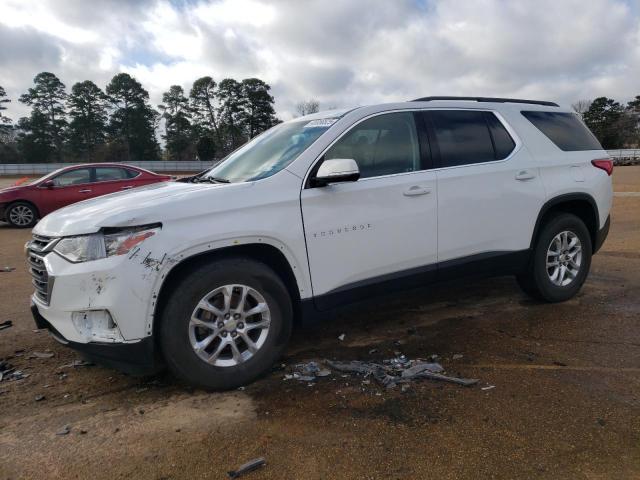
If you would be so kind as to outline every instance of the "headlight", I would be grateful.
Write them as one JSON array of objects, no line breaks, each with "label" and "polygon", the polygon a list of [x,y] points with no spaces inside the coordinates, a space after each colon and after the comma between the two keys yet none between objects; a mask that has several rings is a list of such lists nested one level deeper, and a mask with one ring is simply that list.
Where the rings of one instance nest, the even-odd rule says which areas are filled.
[{"label": "headlight", "polygon": [[95,260],[117,255],[127,254],[131,250],[145,240],[159,231],[160,226],[144,226],[121,229],[110,229],[105,233],[101,232],[95,234],[62,238],[55,246],[54,251],[71,262],[77,263]]},{"label": "headlight", "polygon": [[64,238],[59,241],[54,248],[54,251],[71,262],[76,263],[100,259],[105,257],[104,252],[103,234],[96,234]]}]

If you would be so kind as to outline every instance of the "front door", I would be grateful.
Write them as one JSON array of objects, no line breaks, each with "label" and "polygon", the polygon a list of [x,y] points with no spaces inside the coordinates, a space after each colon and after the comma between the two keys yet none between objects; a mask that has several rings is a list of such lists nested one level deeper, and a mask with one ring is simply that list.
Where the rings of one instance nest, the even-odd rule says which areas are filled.
[{"label": "front door", "polygon": [[42,217],[48,213],[73,203],[93,197],[93,186],[91,182],[91,168],[78,168],[63,172],[52,179],[54,185],[50,188],[43,187],[41,212]]},{"label": "front door", "polygon": [[379,115],[365,120],[355,126],[333,145],[324,155],[324,159],[341,158],[353,158],[358,164],[362,177],[357,181],[303,189],[301,196],[301,203],[313,291],[318,308],[326,308],[349,299],[377,294],[398,286],[409,286],[401,280],[418,283],[434,272],[437,261],[437,187],[435,173],[424,169],[414,114],[409,111]]}]

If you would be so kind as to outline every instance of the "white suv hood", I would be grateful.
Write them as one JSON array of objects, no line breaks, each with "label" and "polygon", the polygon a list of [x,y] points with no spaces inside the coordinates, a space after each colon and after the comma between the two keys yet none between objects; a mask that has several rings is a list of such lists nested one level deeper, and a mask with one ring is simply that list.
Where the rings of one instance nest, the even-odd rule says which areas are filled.
[{"label": "white suv hood", "polygon": [[33,230],[35,234],[47,236],[67,236],[94,233],[104,227],[117,227],[134,226],[160,222],[171,218],[186,217],[201,211],[208,206],[212,210],[219,210],[214,205],[220,202],[221,194],[251,187],[252,183],[232,184],[195,184],[175,182],[162,182],[138,188],[133,190],[111,194],[87,200],[67,206],[44,217]]}]

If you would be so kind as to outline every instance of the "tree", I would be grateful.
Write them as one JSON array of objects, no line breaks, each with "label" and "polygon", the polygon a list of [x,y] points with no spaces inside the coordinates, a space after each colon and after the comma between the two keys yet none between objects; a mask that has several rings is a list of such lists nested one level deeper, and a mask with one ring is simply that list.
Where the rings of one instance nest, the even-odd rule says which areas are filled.
[{"label": "tree", "polygon": [[[40,72],[34,79],[35,86],[20,97],[19,101],[32,107],[31,122],[32,126],[36,125],[40,128],[44,128],[46,135],[50,140],[52,148],[48,149],[49,155],[39,161],[48,161],[51,156],[60,161],[62,157],[63,134],[67,124],[65,116],[65,102],[66,98],[65,85],[53,74],[49,72]],[[44,139],[44,136],[33,140],[39,142]],[[41,123],[46,120],[46,124]]]},{"label": "tree", "polygon": [[296,105],[296,109],[300,116],[304,116],[309,114],[316,113],[320,111],[320,104],[317,100],[313,99],[308,99],[310,100],[300,102]]},{"label": "tree", "polygon": [[599,97],[594,100],[589,107],[583,114],[583,119],[587,125],[597,138],[605,149],[619,148],[623,145],[625,136],[624,129],[620,128],[622,125],[624,108],[619,103],[612,99],[605,97]]},{"label": "tree", "polygon": [[38,110],[33,110],[30,117],[24,117],[19,120],[18,127],[19,131],[18,140],[18,149],[24,159],[28,163],[33,163],[48,162],[55,152],[55,148],[50,129],[50,119],[43,113]]},{"label": "tree", "polygon": [[198,145],[202,144],[203,148],[198,148],[198,155],[203,160],[211,160],[215,154],[216,145],[223,145],[220,131],[217,110],[217,100],[216,83],[209,75],[198,79],[194,82],[189,95],[193,121],[194,136],[198,139]]},{"label": "tree", "polygon": [[632,101],[628,102],[625,114],[628,118],[629,130],[628,140],[629,144],[635,148],[640,144],[640,95],[638,95]]},{"label": "tree", "polygon": [[166,142],[166,147],[171,159],[184,160],[192,158],[192,151],[188,149],[192,145],[191,126],[191,113],[188,99],[185,97],[183,87],[176,85],[172,85],[169,90],[163,94],[163,104],[159,105],[159,109],[163,112],[162,116],[165,120],[165,133],[164,138]]},{"label": "tree", "polygon": [[235,80],[227,78],[222,80],[218,85],[217,96],[219,101],[218,114],[220,121],[220,132],[222,140],[221,148],[224,154],[233,150],[246,141],[243,135],[242,125],[245,99],[243,95],[243,89],[241,84]]},{"label": "tree", "polygon": [[121,160],[131,161],[154,160],[158,159],[159,147],[155,135],[155,127],[159,114],[148,104],[149,94],[136,79],[125,73],[121,73],[114,76],[107,86],[106,91],[112,109],[112,113],[108,128],[108,132],[111,139],[124,145],[125,158]]},{"label": "tree", "polygon": [[245,132],[248,138],[252,138],[262,132],[272,127],[277,121],[273,107],[274,99],[269,93],[271,87],[262,80],[256,78],[242,79],[242,94],[244,98],[244,113],[242,117]]},{"label": "tree", "polygon": [[101,89],[90,80],[73,84],[67,103],[70,120],[68,131],[68,142],[71,152],[89,161],[93,160],[93,154],[97,146],[101,145],[105,142],[107,121],[107,97]]},{"label": "tree", "polygon": [[5,89],[0,85],[0,143],[6,143],[4,139],[6,135],[8,135],[12,128],[12,122],[10,118],[3,115],[2,112],[8,108],[3,105],[12,101],[7,97]]},{"label": "tree", "polygon": [[573,104],[572,105],[573,110],[581,116],[588,110],[592,103],[592,100],[583,99],[579,100]]}]

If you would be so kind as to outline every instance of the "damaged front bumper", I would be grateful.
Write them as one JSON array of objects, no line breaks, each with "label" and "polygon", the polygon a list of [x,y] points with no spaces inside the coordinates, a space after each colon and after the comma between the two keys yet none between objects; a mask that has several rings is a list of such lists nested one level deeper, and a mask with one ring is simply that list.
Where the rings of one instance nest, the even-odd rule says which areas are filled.
[{"label": "damaged front bumper", "polygon": [[31,309],[38,328],[47,328],[57,340],[83,353],[100,363],[132,373],[150,373],[160,368],[154,346],[153,331],[154,289],[166,261],[166,255],[156,260],[148,248],[153,246],[153,241],[129,254],[118,255],[92,261],[72,263],[49,247],[55,238],[34,235],[34,240],[26,245],[27,261],[35,289]]},{"label": "damaged front bumper", "polygon": [[37,304],[31,302],[31,311],[35,322],[38,329],[47,329],[57,341],[78,351],[97,363],[109,367],[117,369],[126,373],[141,375],[151,374],[161,370],[163,365],[155,348],[153,337],[147,337],[136,342],[124,343],[101,343],[97,342],[81,343],[68,340],[49,322],[40,314]]}]

